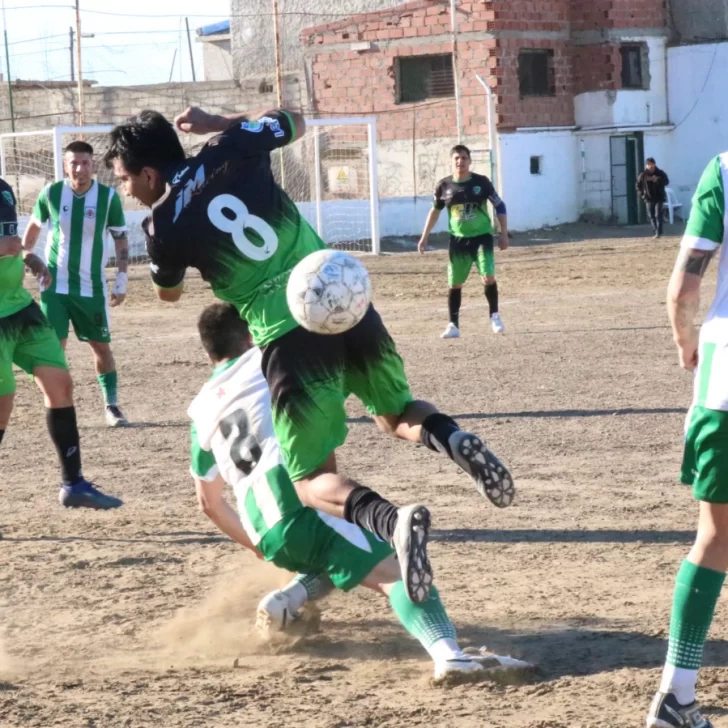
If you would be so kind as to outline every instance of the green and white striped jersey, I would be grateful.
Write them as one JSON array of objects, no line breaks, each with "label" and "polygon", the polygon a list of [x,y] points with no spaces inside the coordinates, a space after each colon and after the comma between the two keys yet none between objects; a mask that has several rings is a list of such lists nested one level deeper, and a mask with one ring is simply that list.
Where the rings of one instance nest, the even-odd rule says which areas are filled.
[{"label": "green and white striped jersey", "polygon": [[690,215],[681,247],[685,249],[715,250],[721,248],[718,259],[718,273],[716,293],[700,332],[700,361],[695,383],[695,404],[711,409],[728,410],[728,256],[725,243],[728,236],[726,225],[726,193],[728,189],[728,151],[713,159],[704,170],[693,199]]},{"label": "green and white striped jersey", "polygon": [[257,544],[275,525],[302,508],[302,504],[284,466],[279,446],[274,433],[269,389],[261,369],[261,350],[253,348],[240,357],[216,368],[212,376],[189,407],[188,414],[192,420],[191,435],[191,474],[200,480],[213,481],[219,474],[234,490],[243,527],[253,543]]},{"label": "green and white striped jersey", "polygon": [[127,229],[120,198],[113,189],[95,181],[87,192],[81,195],[74,193],[68,180],[48,184],[40,193],[33,210],[33,218],[40,223],[48,223],[48,234],[45,252],[46,260],[53,277],[50,290],[60,294],[68,294],[89,297],[106,295],[105,267],[108,259],[108,232],[123,233]]}]

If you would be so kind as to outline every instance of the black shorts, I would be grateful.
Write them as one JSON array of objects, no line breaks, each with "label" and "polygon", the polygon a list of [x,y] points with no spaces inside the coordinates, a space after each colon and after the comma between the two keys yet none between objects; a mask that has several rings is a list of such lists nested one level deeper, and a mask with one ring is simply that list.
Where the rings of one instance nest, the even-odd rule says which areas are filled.
[{"label": "black shorts", "polygon": [[373,415],[400,415],[412,400],[403,362],[393,341],[376,310],[371,305],[363,319],[349,331],[335,335],[321,335],[297,327],[263,347],[262,370],[270,388],[275,432],[281,446],[290,477],[295,481],[309,475],[323,464],[331,453],[346,441],[347,432],[345,401],[353,393]]}]

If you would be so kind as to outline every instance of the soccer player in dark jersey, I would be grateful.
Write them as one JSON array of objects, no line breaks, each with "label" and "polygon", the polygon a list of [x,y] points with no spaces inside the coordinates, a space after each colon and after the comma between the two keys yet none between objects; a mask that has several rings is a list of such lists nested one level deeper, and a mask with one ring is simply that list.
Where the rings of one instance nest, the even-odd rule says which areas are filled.
[{"label": "soccer player in dark jersey", "polygon": [[174,127],[158,112],[146,111],[113,129],[106,159],[129,194],[153,209],[144,224],[153,282],[160,300],[173,302],[181,298],[186,268],[196,267],[219,299],[234,304],[247,322],[254,341],[263,351],[262,369],[271,391],[275,430],[289,474],[306,504],[366,528],[396,548],[409,598],[418,603],[426,598],[432,578],[426,551],[430,514],[423,505],[398,508],[376,493],[337,472],[335,452],[347,437],[345,400],[351,392],[367,406],[381,430],[401,439],[419,442],[451,459],[470,475],[480,492],[500,507],[511,504],[514,484],[506,468],[477,436],[462,431],[451,417],[438,412],[435,407],[412,397],[402,361],[376,310],[371,306],[361,323],[339,336],[321,336],[298,327],[286,304],[286,285],[291,270],[305,256],[325,246],[284,191],[274,182],[269,152],[291,142],[306,131],[301,115],[279,109],[256,115],[217,116],[192,107],[174,120],[180,130],[197,134],[217,133],[195,157],[187,159]]},{"label": "soccer player in dark jersey", "polygon": [[459,318],[463,285],[467,280],[474,263],[478,269],[485,287],[485,294],[489,307],[491,325],[494,333],[503,333],[504,327],[498,308],[498,288],[495,276],[495,261],[492,225],[487,206],[489,200],[494,207],[500,227],[499,250],[507,250],[509,243],[505,202],[501,201],[489,177],[470,172],[471,160],[470,150],[465,145],[456,145],[451,151],[453,174],[441,180],[436,187],[433,206],[428,215],[423,233],[418,244],[418,250],[422,255],[427,245],[428,237],[443,209],[447,208],[450,237],[448,275],[448,305],[450,320],[441,338],[456,338],[460,337]]},{"label": "soccer player in dark jersey", "polygon": [[64,352],[52,326],[23,284],[25,266],[46,287],[51,281],[49,270],[39,257],[28,251],[23,253],[21,241],[17,234],[16,200],[11,187],[0,178],[0,442],[2,442],[13,408],[15,392],[14,364],[33,376],[44,396],[48,431],[58,453],[62,475],[59,502],[66,507],[87,507],[97,509],[119,508],[123,502],[117,498],[106,495],[85,479],[81,470],[80,444],[72,393],[73,387]]}]

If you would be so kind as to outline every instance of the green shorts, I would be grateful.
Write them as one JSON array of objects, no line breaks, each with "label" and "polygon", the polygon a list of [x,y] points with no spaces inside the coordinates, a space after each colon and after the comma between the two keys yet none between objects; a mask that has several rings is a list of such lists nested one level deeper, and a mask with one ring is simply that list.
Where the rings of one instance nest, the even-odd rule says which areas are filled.
[{"label": "green shorts", "polygon": [[356,395],[372,415],[400,415],[413,400],[402,360],[379,315],[371,306],[361,322],[347,332],[337,335],[319,335],[298,327],[281,336],[263,348],[262,369],[270,388],[275,432],[290,476],[293,481],[301,480],[322,466],[330,455],[345,442],[348,432],[345,402],[350,394]]},{"label": "green shorts", "polygon": [[692,485],[694,496],[697,500],[713,503],[728,503],[728,411],[714,410],[695,405],[689,411],[686,426],[684,452],[681,473],[681,481],[688,485]]},{"label": "green shorts", "polygon": [[88,341],[106,343],[111,342],[109,321],[108,304],[105,296],[84,297],[79,295],[72,295],[60,294],[45,290],[41,295],[41,307],[56,332],[57,336],[61,340],[67,339],[69,334],[69,322],[73,324],[73,328],[76,336],[80,341]]},{"label": "green shorts", "polygon": [[368,532],[351,523],[305,506],[295,515],[289,517],[272,528],[257,545],[265,559],[288,571],[306,573],[326,573],[337,588],[346,591],[358,586],[373,569],[393,552],[391,547]]},{"label": "green shorts", "polygon": [[37,304],[34,302],[16,313],[0,319],[0,396],[15,393],[15,379],[13,371],[13,363],[31,376],[36,367],[47,366],[67,370],[68,366],[60,343],[53,329]]},{"label": "green shorts", "polygon": [[450,237],[448,272],[448,286],[453,287],[462,286],[467,280],[474,264],[481,276],[495,276],[495,260],[493,236],[489,234],[470,238]]}]

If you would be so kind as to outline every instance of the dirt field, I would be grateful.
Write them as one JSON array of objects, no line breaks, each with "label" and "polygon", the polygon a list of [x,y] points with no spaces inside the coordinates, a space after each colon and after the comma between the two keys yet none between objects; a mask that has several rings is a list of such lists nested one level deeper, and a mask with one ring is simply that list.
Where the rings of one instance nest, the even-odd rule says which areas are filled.
[{"label": "dirt field", "polygon": [[[558,233],[531,236],[497,259],[506,335],[496,338],[487,325],[482,287],[473,277],[465,293],[459,342],[438,339],[446,321],[445,253],[389,255],[370,261],[377,303],[407,363],[413,389],[483,436],[512,468],[518,489],[517,503],[503,512],[487,504],[456,467],[421,447],[385,440],[353,402],[350,439],[341,453],[344,469],[398,502],[423,501],[432,507],[434,532],[431,553],[440,590],[464,642],[537,661],[541,672],[530,684],[515,686],[477,685],[446,690],[429,687],[430,663],[419,646],[401,629],[378,596],[366,594],[336,595],[322,605],[321,633],[283,650],[260,644],[251,631],[254,605],[282,576],[224,540],[197,510],[187,467],[187,405],[209,372],[194,332],[196,314],[212,295],[194,278],[182,303],[170,306],[155,302],[144,268],[133,273],[129,301],[114,317],[115,350],[119,364],[121,402],[134,427],[107,431],[88,350],[73,340],[70,350],[87,476],[127,502],[118,513],[66,512],[56,504],[58,478],[39,393],[21,377],[16,410],[0,454],[0,629],[0,725],[68,728],[290,726],[323,728],[425,726],[512,728],[616,728],[641,726],[664,659],[673,578],[692,537],[697,512],[689,490],[677,485],[682,424],[692,379],[679,370],[666,319],[663,296],[679,238],[651,241],[642,230],[616,232],[570,227]],[[728,623],[723,602],[708,647],[699,693],[717,727],[728,728],[725,689],[728,673]]]}]

